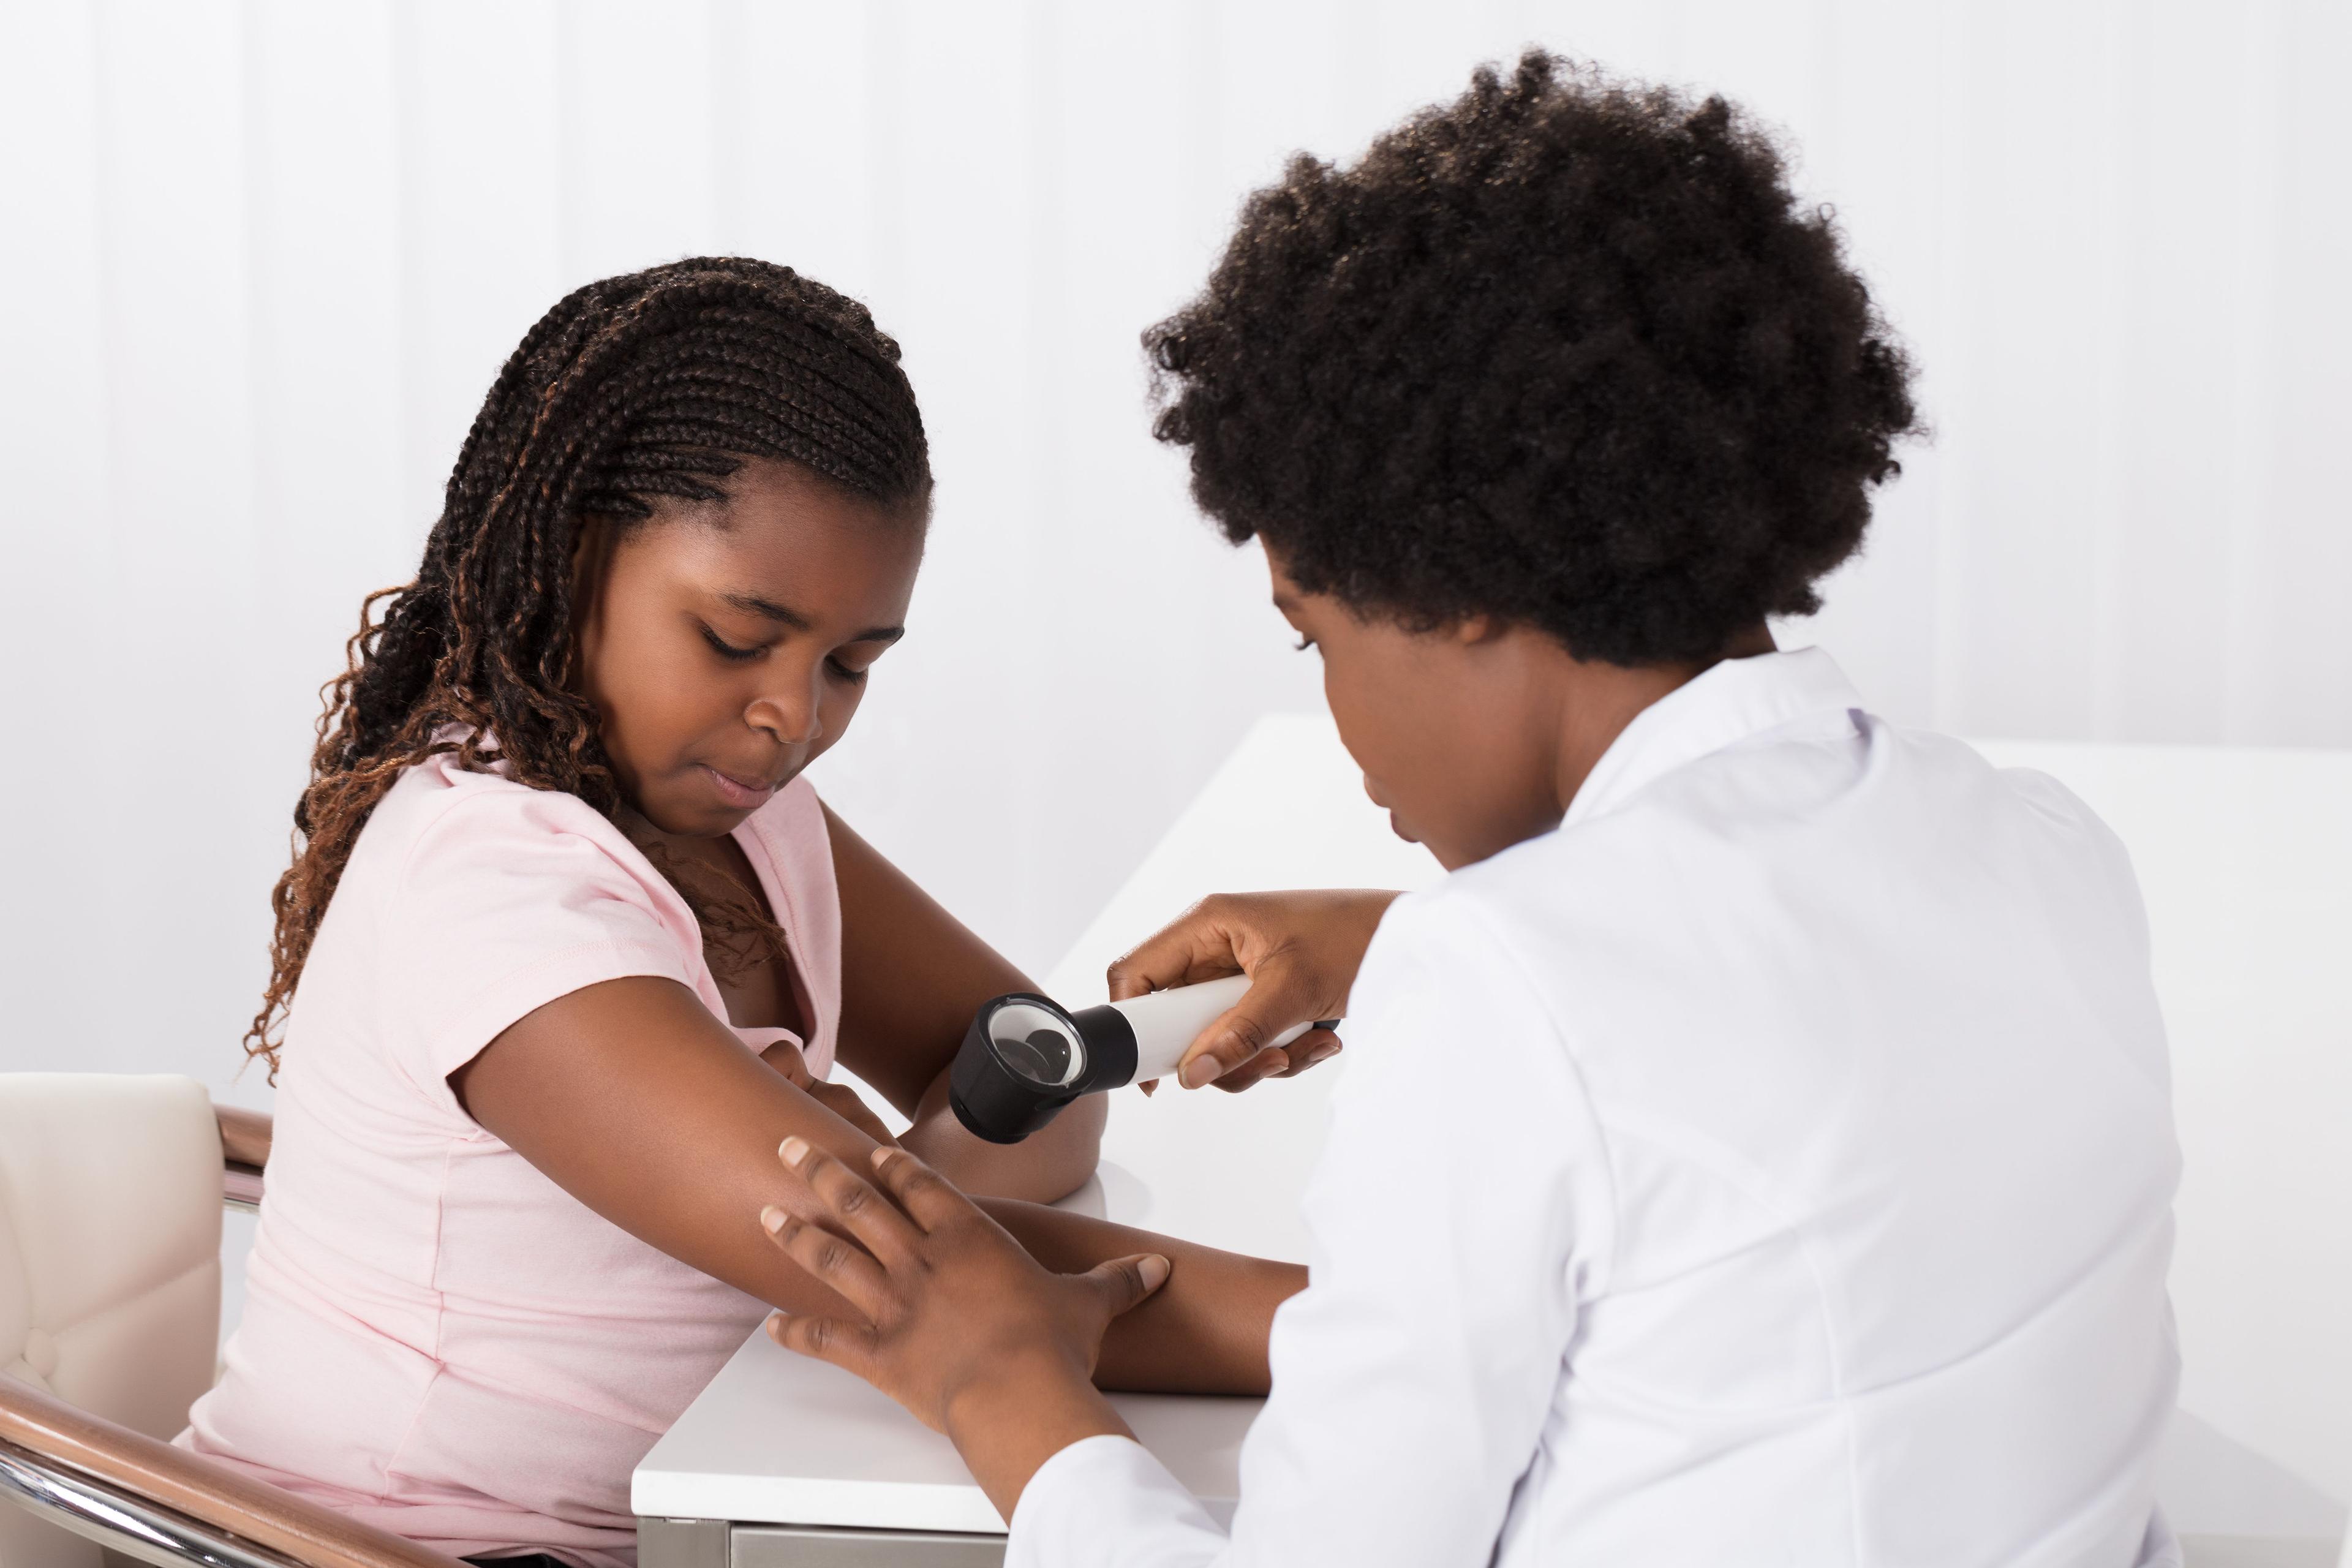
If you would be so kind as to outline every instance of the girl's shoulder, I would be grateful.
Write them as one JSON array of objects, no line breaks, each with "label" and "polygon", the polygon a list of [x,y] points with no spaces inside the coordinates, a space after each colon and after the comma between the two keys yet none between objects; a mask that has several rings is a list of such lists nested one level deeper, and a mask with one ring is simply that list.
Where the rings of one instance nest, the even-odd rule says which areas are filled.
[{"label": "girl's shoulder", "polygon": [[541,789],[519,782],[495,765],[488,770],[464,766],[457,752],[442,752],[408,766],[380,802],[369,826],[383,821],[404,837],[431,833],[446,820],[461,820],[492,833],[602,832],[626,842],[610,820],[574,794]]},{"label": "girl's shoulder", "polygon": [[446,1079],[517,1019],[554,998],[606,980],[642,975],[675,980],[713,1004],[700,956],[700,931],[686,901],[614,824],[576,795],[528,786],[497,773],[466,769],[449,755],[413,764],[377,804],[336,889],[304,975],[290,1032],[298,1046],[327,1050],[340,1035],[362,1055],[393,1061],[447,1114]]},{"label": "girl's shoulder", "polygon": [[573,794],[526,785],[499,772],[466,768],[454,753],[441,753],[410,766],[378,804],[356,844],[341,885],[398,908],[449,906],[445,919],[523,896],[562,900],[583,888],[635,905],[666,924],[692,919],[669,884],[612,820]]}]

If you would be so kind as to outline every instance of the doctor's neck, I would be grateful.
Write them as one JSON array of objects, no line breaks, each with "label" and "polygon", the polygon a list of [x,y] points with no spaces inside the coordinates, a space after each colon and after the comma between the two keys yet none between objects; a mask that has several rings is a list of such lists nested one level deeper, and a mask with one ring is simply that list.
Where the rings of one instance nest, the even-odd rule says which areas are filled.
[{"label": "doctor's neck", "polygon": [[1719,662],[1778,651],[1768,624],[1759,621],[1734,637],[1715,658],[1631,668],[1576,659],[1557,644],[1536,634],[1565,667],[1558,678],[1557,731],[1552,749],[1550,791],[1559,816],[1563,816],[1598,763],[1626,728],[1645,710]]},{"label": "doctor's neck", "polygon": [[[1576,658],[1556,640],[1539,631],[1514,627],[1501,636],[1493,671],[1471,671],[1470,689],[1492,705],[1497,721],[1527,724],[1529,745],[1517,784],[1527,804],[1524,813],[1512,809],[1499,791],[1487,854],[1558,826],[1603,756],[1641,713],[1718,663],[1777,651],[1769,627],[1760,621],[1735,635],[1714,658],[1629,667]],[[1508,757],[1518,748],[1502,745],[1497,757]]]}]

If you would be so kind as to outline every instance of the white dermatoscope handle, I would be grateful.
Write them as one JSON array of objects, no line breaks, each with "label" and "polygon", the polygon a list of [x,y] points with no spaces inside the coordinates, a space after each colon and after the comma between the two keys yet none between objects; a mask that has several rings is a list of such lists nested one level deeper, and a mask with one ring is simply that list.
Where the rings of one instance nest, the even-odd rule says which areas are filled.
[{"label": "white dermatoscope handle", "polygon": [[[1137,1041],[1138,1064],[1133,1082],[1170,1078],[1200,1032],[1239,1001],[1251,985],[1247,975],[1236,975],[1160,991],[1110,1004],[1127,1017]],[[1270,1044],[1283,1046],[1307,1033],[1315,1025],[1304,1022],[1277,1035]]]}]

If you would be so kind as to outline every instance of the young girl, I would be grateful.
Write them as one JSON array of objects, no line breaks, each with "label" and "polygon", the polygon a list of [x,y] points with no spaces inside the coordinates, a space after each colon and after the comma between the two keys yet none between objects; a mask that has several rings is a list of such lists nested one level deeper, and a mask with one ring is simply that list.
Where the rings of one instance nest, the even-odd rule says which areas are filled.
[{"label": "young girl", "polygon": [[1853,552],[1912,411],[1905,370],[1824,216],[1793,200],[1772,149],[1721,102],[1610,86],[1538,55],[1389,135],[1344,172],[1303,158],[1253,203],[1204,295],[1150,340],[1167,378],[1160,433],[1190,447],[1196,495],[1234,540],[1264,539],[1277,609],[1322,657],[1329,709],[1372,794],[1452,874],[1393,904],[1333,895],[1232,900],[1145,945],[1127,984],[1292,952],[1258,1021],[1279,1028],[1350,987],[1350,1068],[1307,1199],[1312,1282],[1276,1319],[1273,1394],[1242,1451],[1240,1505],[1228,1532],[1134,1441],[1086,1377],[1107,1322],[1186,1279],[1184,1258],[1073,1281],[1041,1268],[903,1151],[856,1163],[798,1143],[782,1152],[851,1249],[795,1212],[765,1216],[783,1252],[814,1265],[853,1310],[774,1321],[780,1340],[863,1373],[950,1436],[1012,1526],[1007,1563],[1032,1565],[1917,1564],[2104,1568],[2179,1560],[2149,1497],[2178,1366],[2164,1289],[2178,1161],[2142,910],[2122,846],[2059,784],[1877,719],[1823,653],[1775,651],[1766,618],[1815,608],[1813,582]]},{"label": "young girl", "polygon": [[[793,1134],[860,1160],[887,1134],[828,1071],[844,1063],[913,1120],[903,1139],[1060,1268],[1137,1252],[1130,1233],[1035,1205],[1075,1189],[1092,1171],[1102,1107],[1083,1102],[1024,1144],[1001,1149],[967,1136],[946,1110],[946,1066],[975,1006],[1027,982],[829,813],[800,774],[845,733],[875,665],[900,637],[924,539],[931,482],[922,424],[894,345],[860,307],[781,266],[705,258],[589,285],[555,306],[507,362],[463,447],[418,574],[361,633],[322,724],[293,864],[276,889],[275,973],[248,1046],[283,1073],[247,1300],[221,1384],[196,1405],[184,1443],[361,1518],[459,1554],[551,1551],[579,1563],[625,1563],[635,1551],[626,1486],[633,1465],[772,1307],[823,1311],[839,1302],[767,1246],[751,1215],[783,1193],[772,1151]],[[1131,1387],[1263,1389],[1266,1325],[1300,1271],[1194,1248],[1185,1288],[1106,1352],[1105,1376]]]}]

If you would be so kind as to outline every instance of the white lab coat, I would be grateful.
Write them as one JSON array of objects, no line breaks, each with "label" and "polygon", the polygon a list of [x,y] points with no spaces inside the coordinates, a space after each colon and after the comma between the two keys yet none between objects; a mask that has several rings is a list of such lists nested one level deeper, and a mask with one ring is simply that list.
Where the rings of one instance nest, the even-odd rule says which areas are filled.
[{"label": "white lab coat", "polygon": [[1995,770],[1964,744],[1871,718],[1828,656],[1811,650],[1722,663],[1637,717],[1599,763],[1560,826],[1394,905],[1363,964],[1326,1151],[1307,1193],[1311,1285],[1276,1318],[1273,1394],[1245,1443],[1230,1537],[1142,1448],[1120,1437],[1076,1443],[1040,1468],[1012,1519],[1008,1563],[1028,1568],[1602,1564],[2112,1568],[2178,1559],[2151,1503],[2152,1460],[2174,1401],[2178,1360],[2165,1288],[2179,1161],[2142,908],[2124,847],[2078,799],[2043,775]]}]

